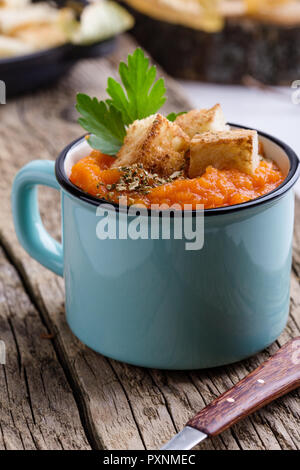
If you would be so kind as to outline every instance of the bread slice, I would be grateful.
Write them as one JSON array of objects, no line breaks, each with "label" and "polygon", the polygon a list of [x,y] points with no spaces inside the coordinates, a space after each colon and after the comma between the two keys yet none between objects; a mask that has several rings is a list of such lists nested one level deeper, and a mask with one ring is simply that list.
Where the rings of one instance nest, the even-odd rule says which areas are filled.
[{"label": "bread slice", "polygon": [[156,173],[161,176],[168,176],[184,167],[186,162],[185,153],[188,149],[190,144],[190,139],[179,126],[171,122],[160,114],[156,114],[141,120],[137,120],[129,126],[123,145],[117,155],[117,158],[112,167],[128,166],[137,163],[143,164],[144,168],[152,173]]},{"label": "bread slice", "polygon": [[220,104],[216,104],[215,106],[210,109],[192,110],[185,114],[178,116],[175,121],[190,138],[193,138],[195,134],[200,133],[211,131],[213,132],[229,130],[229,126],[226,125],[226,121]]},{"label": "bread slice", "polygon": [[58,46],[64,44],[66,41],[66,34],[58,27],[54,24],[43,24],[39,25],[35,25],[34,27],[28,27],[20,28],[16,34],[15,37],[20,40],[29,45],[36,50]]},{"label": "bread slice", "polygon": [[36,25],[55,23],[59,15],[59,11],[51,6],[45,2],[41,3],[33,4],[20,8],[5,8],[0,10],[0,29],[2,34],[9,35],[13,35],[17,32],[19,28],[28,27],[33,27]]},{"label": "bread slice", "polygon": [[219,169],[236,169],[249,174],[253,174],[259,163],[258,144],[258,136],[256,131],[252,130],[245,130],[240,129],[228,131],[218,132],[214,133],[210,132],[196,135],[191,141],[190,160],[189,175],[191,179],[202,175],[205,171],[207,166],[211,165]]},{"label": "bread slice", "polygon": [[0,58],[10,57],[15,56],[28,54],[34,51],[34,48],[29,44],[27,44],[20,40],[15,38],[5,36],[0,34]]}]

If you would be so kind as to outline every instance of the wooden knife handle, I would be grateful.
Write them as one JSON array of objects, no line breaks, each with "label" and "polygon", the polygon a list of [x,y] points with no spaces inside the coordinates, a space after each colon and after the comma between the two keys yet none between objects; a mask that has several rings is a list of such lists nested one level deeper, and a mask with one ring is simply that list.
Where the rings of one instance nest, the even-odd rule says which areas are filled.
[{"label": "wooden knife handle", "polygon": [[300,386],[300,336],[290,341],[286,344],[273,356],[229,390],[216,399],[189,421],[186,425],[195,428],[209,436],[217,435],[237,422],[277,398]]}]

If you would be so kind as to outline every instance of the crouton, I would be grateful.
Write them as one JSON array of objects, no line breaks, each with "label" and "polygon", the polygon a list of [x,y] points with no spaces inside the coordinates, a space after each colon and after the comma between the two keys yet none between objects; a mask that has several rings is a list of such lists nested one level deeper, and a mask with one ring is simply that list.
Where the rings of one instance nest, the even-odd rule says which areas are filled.
[{"label": "crouton", "polygon": [[191,110],[190,112],[181,115],[176,118],[175,123],[179,125],[186,134],[192,139],[196,133],[201,133],[211,131],[211,132],[224,131],[229,130],[229,126],[226,125],[226,121],[220,104],[216,104],[215,106],[210,109],[195,110]]},{"label": "crouton", "polygon": [[189,175],[191,179],[202,175],[205,171],[207,166],[211,165],[219,169],[234,168],[249,174],[253,174],[259,163],[258,146],[258,136],[256,131],[239,129],[235,130],[214,133],[210,132],[196,135],[191,142],[190,160]]},{"label": "crouton", "polygon": [[156,173],[161,176],[168,176],[184,167],[186,162],[185,157],[185,152],[189,149],[190,140],[180,127],[171,122],[160,114],[156,114],[141,120],[137,120],[129,126],[123,145],[117,155],[117,159],[111,167],[129,166],[135,163],[142,163],[145,169],[152,173]]}]

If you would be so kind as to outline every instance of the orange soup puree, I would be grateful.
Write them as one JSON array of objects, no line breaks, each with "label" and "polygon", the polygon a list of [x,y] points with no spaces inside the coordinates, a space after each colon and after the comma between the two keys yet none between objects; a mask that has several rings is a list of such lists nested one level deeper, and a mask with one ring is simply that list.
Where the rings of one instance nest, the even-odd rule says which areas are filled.
[{"label": "orange soup puree", "polygon": [[197,204],[203,204],[205,209],[228,206],[245,202],[271,192],[281,184],[284,178],[277,166],[272,161],[261,160],[254,175],[249,175],[235,169],[219,170],[209,165],[201,177],[191,179],[181,176],[173,181],[163,184],[152,181],[153,185],[159,184],[158,186],[149,188],[149,180],[145,190],[129,190],[119,183],[126,169],[110,169],[111,164],[115,161],[114,157],[102,154],[98,151],[92,151],[89,155],[78,161],[72,168],[70,179],[72,183],[91,195],[118,203],[120,196],[126,196],[130,204],[143,204],[148,207],[152,204],[166,204],[171,205],[175,203],[182,205],[191,203],[194,209]]}]

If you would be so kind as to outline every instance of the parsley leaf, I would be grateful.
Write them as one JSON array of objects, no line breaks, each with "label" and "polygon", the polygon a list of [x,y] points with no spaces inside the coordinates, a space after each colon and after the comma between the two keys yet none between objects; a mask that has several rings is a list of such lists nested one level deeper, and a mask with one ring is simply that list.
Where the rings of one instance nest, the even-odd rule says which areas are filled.
[{"label": "parsley leaf", "polygon": [[183,114],[184,114],[188,113],[185,111],[183,112],[176,113],[174,112],[170,113],[167,117],[168,120],[172,122],[174,122],[177,117]]},{"label": "parsley leaf", "polygon": [[123,121],[127,126],[137,119],[142,119],[156,113],[162,107],[166,100],[165,94],[166,90],[163,78],[161,78],[155,82],[156,74],[156,66],[149,67],[149,59],[145,57],[144,53],[141,48],[137,48],[132,55],[128,54],[128,64],[121,62],[119,68],[119,72],[123,86],[125,90],[123,90],[122,85],[112,78],[108,78],[108,85],[107,92],[111,98],[108,102],[116,108],[122,113]]},{"label": "parsley leaf", "polygon": [[95,98],[91,99],[88,95],[82,94],[78,94],[76,108],[81,115],[78,121],[84,129],[93,134],[87,139],[92,148],[99,150],[104,153],[110,155],[115,155],[119,150],[123,144],[123,141],[126,134],[126,130],[122,118],[122,114],[110,103],[103,101],[99,101]]},{"label": "parsley leaf", "polygon": [[[119,68],[121,84],[112,78],[108,78],[108,83],[107,92],[110,98],[104,101],[99,101],[84,94],[78,93],[76,108],[81,115],[78,121],[84,129],[91,134],[87,140],[91,147],[109,155],[116,155],[122,146],[126,135],[126,128],[133,122],[138,119],[142,119],[154,114],[162,107],[166,100],[165,94],[166,90],[164,80],[161,78],[156,81],[156,66],[149,66],[149,59],[145,57],[144,53],[141,48],[137,48],[132,55],[128,55],[128,63],[121,62]],[[167,117],[170,121],[174,121],[179,114],[172,113]]]}]

